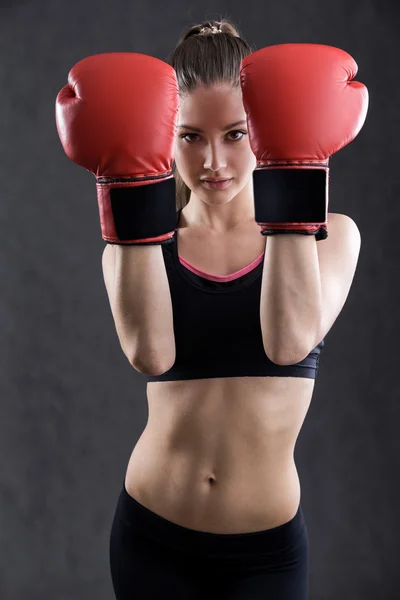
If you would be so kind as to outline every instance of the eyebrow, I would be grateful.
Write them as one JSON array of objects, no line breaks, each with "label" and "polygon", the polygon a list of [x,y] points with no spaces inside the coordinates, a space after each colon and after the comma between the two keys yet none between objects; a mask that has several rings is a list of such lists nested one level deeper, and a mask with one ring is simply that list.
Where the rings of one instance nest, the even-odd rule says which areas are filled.
[{"label": "eyebrow", "polygon": [[[241,120],[230,124],[223,128],[222,131],[226,131],[230,129],[235,126],[242,124],[246,124],[248,122],[245,120]],[[177,126],[179,127],[177,128],[185,128],[200,133],[205,133],[202,129],[194,127],[185,124],[181,124]]]}]

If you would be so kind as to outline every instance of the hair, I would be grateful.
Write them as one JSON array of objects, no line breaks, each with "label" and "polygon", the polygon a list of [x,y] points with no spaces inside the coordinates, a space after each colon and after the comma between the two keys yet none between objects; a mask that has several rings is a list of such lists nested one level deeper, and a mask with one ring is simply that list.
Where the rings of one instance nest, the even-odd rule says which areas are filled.
[{"label": "hair", "polygon": [[[180,98],[192,93],[200,84],[208,87],[214,84],[224,83],[230,85],[232,89],[240,88],[240,71],[241,61],[255,50],[241,37],[237,27],[229,19],[208,20],[196,25],[192,26],[180,36],[178,43],[166,62],[174,68],[176,73]],[[189,202],[191,190],[184,182],[175,166],[173,172],[176,184],[176,209],[184,208]]]}]

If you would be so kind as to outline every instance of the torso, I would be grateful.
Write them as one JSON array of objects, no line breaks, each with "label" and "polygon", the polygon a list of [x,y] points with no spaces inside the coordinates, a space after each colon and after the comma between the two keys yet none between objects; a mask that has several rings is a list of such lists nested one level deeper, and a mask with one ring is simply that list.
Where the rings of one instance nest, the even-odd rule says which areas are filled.
[{"label": "torso", "polygon": [[[295,516],[300,500],[300,484],[294,459],[294,451],[297,438],[311,401],[315,380],[296,377],[233,377],[213,379],[154,382],[147,383],[148,422],[131,455],[124,482],[128,493],[153,512],[183,527],[214,533],[241,533],[265,530],[286,523]],[[260,235],[259,227],[254,221],[233,234],[214,236],[184,225],[183,209],[177,233],[180,256],[198,269],[217,275],[227,275],[246,267],[264,252],[267,238]]]}]

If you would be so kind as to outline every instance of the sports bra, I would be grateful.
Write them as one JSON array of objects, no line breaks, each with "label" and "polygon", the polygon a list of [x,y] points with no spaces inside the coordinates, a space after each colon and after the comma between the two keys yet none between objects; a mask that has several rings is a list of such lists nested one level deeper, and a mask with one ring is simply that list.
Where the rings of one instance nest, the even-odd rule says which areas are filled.
[{"label": "sports bra", "polygon": [[[160,375],[145,375],[146,382],[233,377],[260,377],[264,376],[316,378],[321,350],[325,344],[324,339],[299,363],[292,365],[277,365],[270,360],[264,350],[259,312],[264,253],[249,265],[241,270],[226,276],[215,276],[199,270],[179,256],[176,230],[170,243],[161,245],[171,294],[176,354],[176,361],[170,369]],[[178,227],[181,209],[177,213],[176,227]]]}]

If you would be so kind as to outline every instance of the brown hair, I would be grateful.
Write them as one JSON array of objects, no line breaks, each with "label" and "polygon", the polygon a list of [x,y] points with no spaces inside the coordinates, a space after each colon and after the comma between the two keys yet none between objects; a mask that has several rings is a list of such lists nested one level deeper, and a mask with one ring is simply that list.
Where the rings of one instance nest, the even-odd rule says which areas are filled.
[{"label": "brown hair", "polygon": [[[179,93],[181,97],[194,91],[198,85],[210,86],[216,83],[227,83],[234,89],[240,86],[240,67],[242,59],[254,51],[240,35],[239,29],[226,19],[222,19],[218,21],[209,20],[197,25],[192,26],[182,34],[175,49],[168,58],[166,62],[175,69],[178,83]],[[174,176],[176,184],[176,209],[184,208],[189,201],[191,190],[183,181],[178,171],[174,165]]]}]

